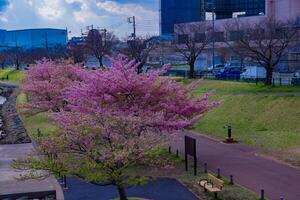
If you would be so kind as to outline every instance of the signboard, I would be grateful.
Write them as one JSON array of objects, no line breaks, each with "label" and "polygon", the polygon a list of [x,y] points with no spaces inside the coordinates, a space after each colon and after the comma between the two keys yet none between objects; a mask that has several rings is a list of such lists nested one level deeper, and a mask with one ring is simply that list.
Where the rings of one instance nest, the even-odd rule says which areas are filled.
[{"label": "signboard", "polygon": [[188,136],[185,136],[185,167],[187,172],[188,170],[188,155],[191,156],[193,156],[194,160],[194,174],[196,177],[197,173],[197,163],[196,146],[196,139],[192,138]]}]

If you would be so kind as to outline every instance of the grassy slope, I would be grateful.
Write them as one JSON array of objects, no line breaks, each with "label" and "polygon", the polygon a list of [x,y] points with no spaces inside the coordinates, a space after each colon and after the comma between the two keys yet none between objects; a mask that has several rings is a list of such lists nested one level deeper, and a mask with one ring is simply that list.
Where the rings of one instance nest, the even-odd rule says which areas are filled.
[{"label": "grassy slope", "polygon": [[0,79],[6,79],[8,74],[9,81],[8,79],[9,82],[14,82],[18,83],[21,82],[24,76],[24,71],[20,70],[16,70],[13,68],[7,68],[9,69],[0,70]]},{"label": "grassy slope", "polygon": [[300,95],[280,94],[276,93],[272,94],[268,92],[300,91],[300,88],[283,87],[269,88],[262,86],[256,86],[255,84],[223,81],[205,81],[195,90],[195,94],[200,95],[204,92],[213,89],[217,91],[213,99],[224,99],[224,103],[217,108],[209,112],[201,122],[194,127],[196,131],[218,138],[225,138],[227,131],[223,126],[227,124],[232,125],[234,138],[245,144],[260,148],[269,153],[274,153],[280,158],[287,160],[295,164],[300,165],[300,113]]}]

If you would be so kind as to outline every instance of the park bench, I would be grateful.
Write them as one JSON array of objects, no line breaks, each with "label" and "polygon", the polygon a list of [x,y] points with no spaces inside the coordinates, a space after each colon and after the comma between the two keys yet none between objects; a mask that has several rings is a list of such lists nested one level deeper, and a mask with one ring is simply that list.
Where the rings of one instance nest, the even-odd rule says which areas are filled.
[{"label": "park bench", "polygon": [[202,179],[197,183],[202,187],[203,187],[205,192],[210,191],[208,192],[214,193],[216,199],[217,197],[218,192],[219,192],[223,189],[224,185],[224,181],[221,180],[209,173],[207,175],[207,179]]}]

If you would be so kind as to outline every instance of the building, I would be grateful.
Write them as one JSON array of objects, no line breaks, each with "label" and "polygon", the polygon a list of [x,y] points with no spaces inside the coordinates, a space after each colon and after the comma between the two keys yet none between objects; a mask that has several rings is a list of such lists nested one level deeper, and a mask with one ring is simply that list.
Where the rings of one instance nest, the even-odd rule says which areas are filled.
[{"label": "building", "polygon": [[[206,11],[215,11],[215,21],[211,16],[210,20],[204,20],[196,22],[183,23],[187,30],[189,30],[188,26],[193,26],[196,24],[202,26],[211,26],[215,33],[214,36],[214,51],[211,44],[208,46],[199,59],[198,69],[211,67],[213,64],[225,64],[222,57],[226,57],[226,63],[236,63],[240,62],[235,54],[226,49],[225,39],[229,39],[233,40],[237,36],[236,31],[226,32],[224,27],[229,24],[233,24],[238,21],[241,24],[251,24],[259,22],[267,17],[271,17],[276,20],[285,21],[292,21],[296,22],[300,25],[300,0],[263,0],[264,6],[261,4],[261,0],[215,0],[215,7],[213,10],[206,8]],[[298,48],[289,49],[282,61],[278,66],[278,71],[288,71],[291,69],[296,69],[300,67],[299,63],[300,53],[300,44]],[[175,25],[174,29],[176,37],[180,37],[179,33],[176,35],[178,25]],[[213,0],[207,0],[206,3],[209,3]],[[187,34],[189,35],[196,34],[190,32]],[[221,55],[225,53],[228,55]],[[207,7],[210,4],[206,4]],[[240,5],[235,5],[237,3]]]},{"label": "building", "polygon": [[205,6],[205,11],[207,12],[211,12],[215,11],[216,19],[221,19],[232,18],[233,15],[236,14],[240,16],[253,16],[260,15],[265,13],[265,0],[206,0]]},{"label": "building", "polygon": [[201,2],[203,2],[203,0],[160,0],[160,35],[169,35],[174,33],[174,24],[199,21],[203,19],[203,17],[201,14],[201,8],[203,8],[203,6],[201,6]]},{"label": "building", "polygon": [[0,30],[0,46],[2,50],[6,50],[8,49],[17,47],[26,50],[41,48],[49,49],[57,47],[61,47],[65,48],[67,44],[67,30],[63,29],[54,29],[46,28],[44,29],[36,29],[14,30],[10,31],[4,30]]}]

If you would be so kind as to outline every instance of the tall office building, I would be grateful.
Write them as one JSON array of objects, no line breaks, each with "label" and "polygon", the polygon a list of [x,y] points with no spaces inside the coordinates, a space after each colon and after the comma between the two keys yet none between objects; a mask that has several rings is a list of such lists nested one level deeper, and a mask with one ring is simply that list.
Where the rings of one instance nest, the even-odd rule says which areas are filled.
[{"label": "tall office building", "polygon": [[244,16],[252,16],[261,15],[266,13],[265,0],[160,0],[160,34],[163,35],[173,34],[174,30],[174,24],[181,23],[185,23],[198,21],[205,20],[205,12],[212,12],[214,11],[216,15],[216,19],[232,18],[234,13]]},{"label": "tall office building", "polygon": [[201,14],[201,2],[205,1],[203,0],[161,0],[160,3],[160,34],[162,35],[166,35],[173,34],[174,30],[174,24],[190,22],[199,21],[202,19]]},{"label": "tall office building", "polygon": [[239,15],[246,16],[254,16],[258,15],[265,14],[265,0],[206,0],[205,6],[206,4],[206,6],[205,10],[212,13],[213,9],[216,15],[216,19],[219,19],[232,18],[234,13],[238,13]]}]

